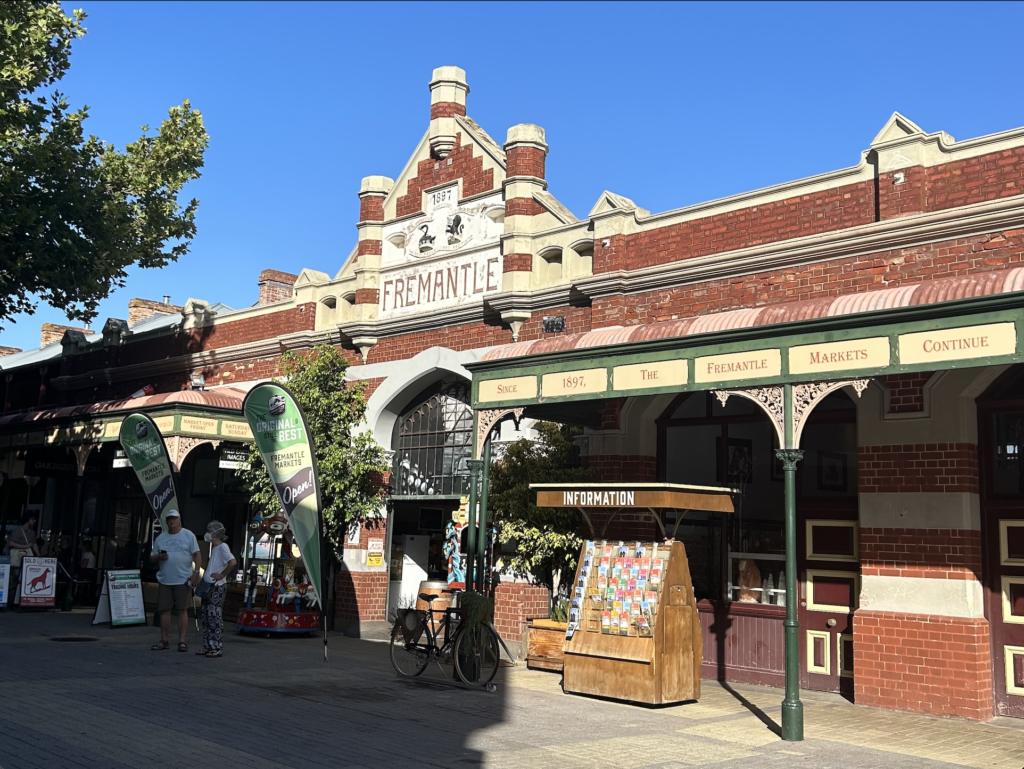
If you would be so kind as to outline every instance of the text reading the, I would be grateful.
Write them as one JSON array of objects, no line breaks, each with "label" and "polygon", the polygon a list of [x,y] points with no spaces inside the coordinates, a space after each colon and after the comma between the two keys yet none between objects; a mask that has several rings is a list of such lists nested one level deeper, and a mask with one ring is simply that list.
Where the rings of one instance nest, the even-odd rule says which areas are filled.
[{"label": "text reading the", "polygon": [[660,387],[667,387],[686,384],[688,380],[687,360],[672,360],[670,361],[659,361],[648,363],[617,366],[613,369],[613,390],[627,390]]},{"label": "text reading the", "polygon": [[935,361],[958,360],[996,356],[1011,355],[1016,352],[1016,333],[1014,324],[1009,322],[905,334],[899,336],[899,348],[900,362],[905,364],[924,363]]}]

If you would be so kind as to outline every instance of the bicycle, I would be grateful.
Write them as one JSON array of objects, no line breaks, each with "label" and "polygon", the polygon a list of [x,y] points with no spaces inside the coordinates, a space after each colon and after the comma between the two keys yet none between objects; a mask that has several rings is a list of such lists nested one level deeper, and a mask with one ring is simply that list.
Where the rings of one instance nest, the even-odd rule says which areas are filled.
[{"label": "bicycle", "polygon": [[[455,673],[464,684],[492,689],[491,683],[497,672],[500,660],[499,639],[495,630],[490,625],[481,623],[471,629],[458,622],[459,608],[434,610],[431,603],[439,597],[435,594],[420,593],[419,598],[428,604],[426,610],[400,609],[391,634],[390,656],[393,667],[401,677],[418,677],[432,661],[440,666],[442,662],[454,661]],[[442,614],[439,626],[435,626],[434,613]],[[443,642],[438,645],[439,636]]]}]

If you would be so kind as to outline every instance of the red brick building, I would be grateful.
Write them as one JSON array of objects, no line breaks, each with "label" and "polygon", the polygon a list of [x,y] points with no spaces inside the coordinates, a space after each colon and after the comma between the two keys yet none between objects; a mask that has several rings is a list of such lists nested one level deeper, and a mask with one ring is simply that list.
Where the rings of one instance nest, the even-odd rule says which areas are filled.
[{"label": "red brick building", "polygon": [[[368,430],[395,455],[391,504],[380,520],[351,534],[334,604],[337,620],[365,633],[412,597],[420,580],[441,576],[440,533],[466,487],[466,464],[478,439],[474,410],[500,410],[519,402],[485,395],[486,381],[520,377],[533,394],[521,400],[528,418],[559,418],[587,425],[580,450],[604,480],[737,485],[743,489],[741,510],[728,521],[696,514],[665,521],[687,545],[704,633],[705,675],[779,685],[782,681],[782,474],[773,451],[783,443],[772,394],[784,385],[801,394],[797,496],[802,685],[849,692],[860,704],[980,719],[1003,713],[1024,718],[1024,468],[1021,463],[1024,387],[1020,340],[1024,309],[1024,128],[960,142],[894,114],[848,168],[655,215],[613,192],[604,192],[584,218],[573,214],[547,189],[545,132],[535,125],[514,125],[500,144],[468,116],[465,72],[441,66],[430,81],[429,127],[400,173],[362,179],[355,246],[336,274],[262,272],[259,305],[238,311],[191,298],[182,308],[138,306],[150,315],[130,322],[109,319],[99,334],[67,329],[59,343],[0,358],[8,375],[0,437],[9,523],[26,504],[40,505],[58,522],[62,495],[38,468],[44,453],[78,457],[69,473],[85,479],[109,466],[119,414],[139,406],[163,416],[182,475],[207,478],[221,443],[246,439],[236,407],[248,385],[272,375],[281,352],[334,343],[350,357],[350,377],[370,382]],[[543,590],[511,580],[499,586],[501,635],[518,641],[523,621],[547,611]],[[196,517],[231,514],[244,532],[245,509],[223,471],[195,500]],[[123,498],[96,483],[94,529],[125,531]],[[652,537],[659,529],[652,519],[600,525],[594,537]],[[754,564],[762,581],[760,604],[737,600],[741,561]],[[399,570],[367,565],[370,540],[380,540]],[[640,360],[656,362],[657,383],[627,384]],[[545,375],[578,372],[582,399]],[[124,403],[145,384],[156,394]],[[504,422],[501,439],[516,437],[513,423]],[[200,373],[206,390],[189,389]]]}]

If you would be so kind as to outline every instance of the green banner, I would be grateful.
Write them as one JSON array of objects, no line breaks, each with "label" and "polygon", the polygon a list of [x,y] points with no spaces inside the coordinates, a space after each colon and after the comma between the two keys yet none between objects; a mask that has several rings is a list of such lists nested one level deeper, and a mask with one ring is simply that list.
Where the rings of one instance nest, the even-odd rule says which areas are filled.
[{"label": "green banner", "polygon": [[[243,411],[252,431],[258,448],[280,499],[302,559],[318,598],[322,597],[321,531],[321,501],[315,454],[303,412],[291,393],[283,386],[273,383],[261,383],[249,391],[243,403]],[[321,599],[321,611],[325,608]]]},{"label": "green banner", "polygon": [[166,530],[165,512],[171,509],[180,510],[176,496],[172,475],[172,467],[163,438],[156,424],[149,416],[142,414],[132,414],[122,421],[119,436],[120,442],[143,488],[155,514],[159,519],[162,527]]}]

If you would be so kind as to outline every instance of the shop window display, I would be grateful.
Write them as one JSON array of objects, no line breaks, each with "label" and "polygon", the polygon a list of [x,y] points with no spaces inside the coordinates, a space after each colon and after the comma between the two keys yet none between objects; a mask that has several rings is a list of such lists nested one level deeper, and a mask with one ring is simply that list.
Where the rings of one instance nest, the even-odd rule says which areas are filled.
[{"label": "shop window display", "polygon": [[[720,543],[722,522],[720,517],[689,513],[679,522],[677,538],[687,545],[696,597],[784,606],[784,480],[781,462],[774,456],[779,443],[775,430],[762,410],[744,397],[732,396],[724,405],[709,391],[677,397],[659,421],[659,475],[666,482],[706,485],[726,484],[740,489],[736,514],[725,522],[728,547],[723,555]],[[798,509],[811,510],[842,500],[856,500],[856,408],[850,399],[842,392],[831,394],[819,405],[804,430],[801,444],[804,454],[797,477]]]}]

